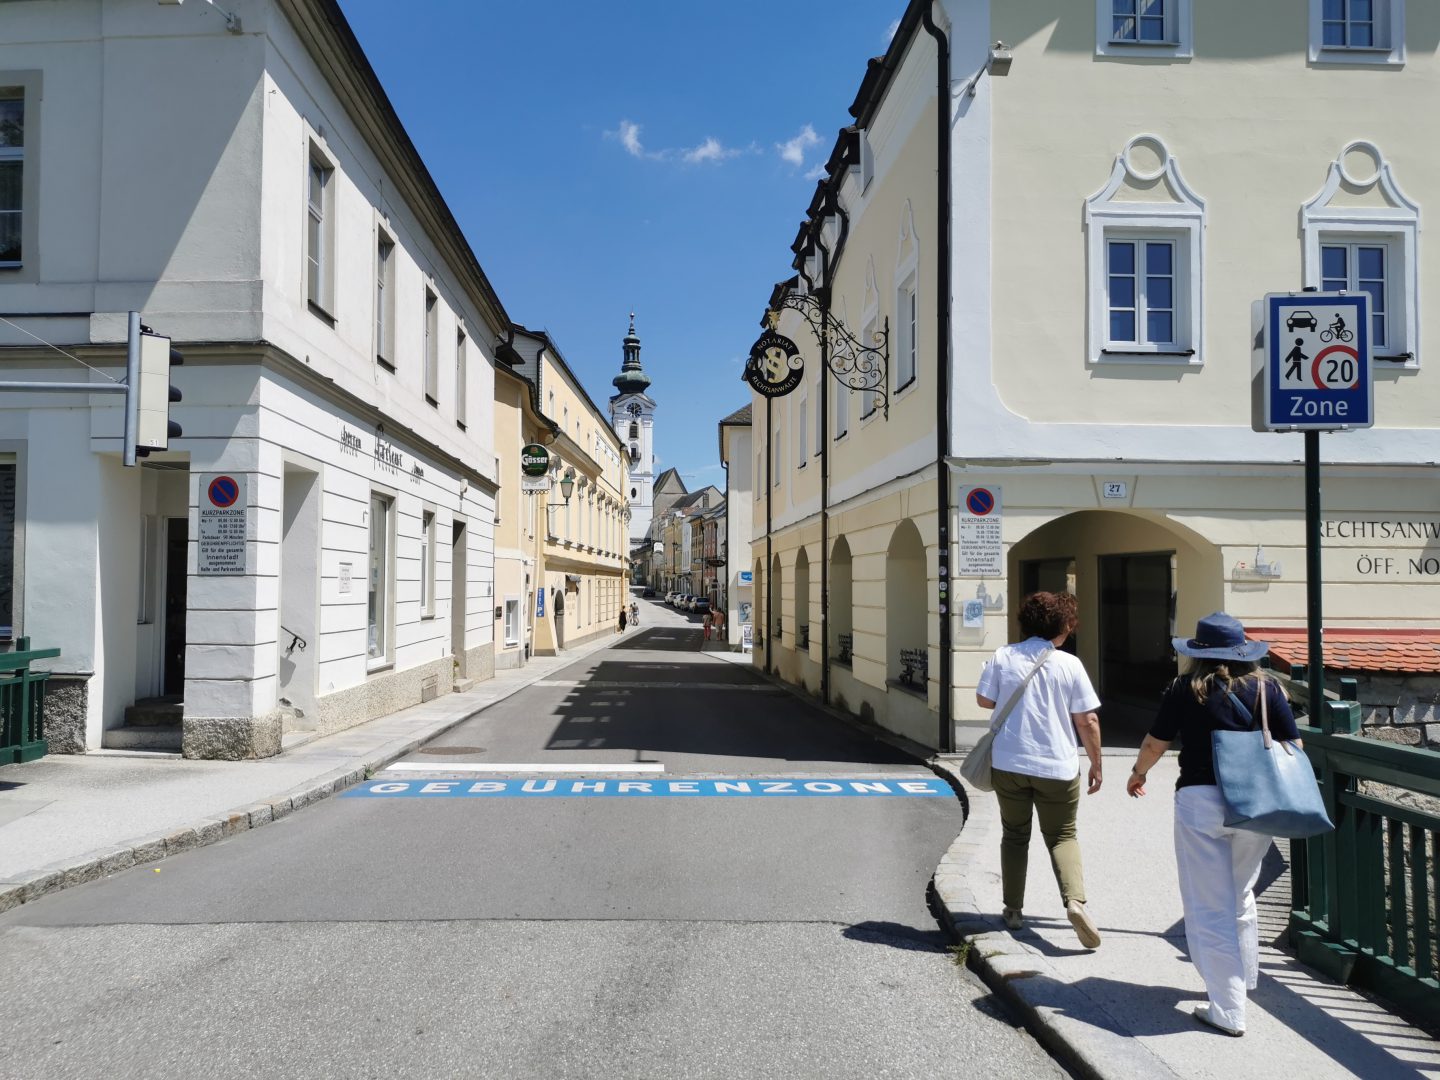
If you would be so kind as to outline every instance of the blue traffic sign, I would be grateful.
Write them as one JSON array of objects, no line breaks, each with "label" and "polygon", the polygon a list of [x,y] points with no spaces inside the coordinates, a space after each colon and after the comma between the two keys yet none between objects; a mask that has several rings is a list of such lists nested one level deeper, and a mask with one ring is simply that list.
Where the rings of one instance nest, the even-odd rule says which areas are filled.
[{"label": "blue traffic sign", "polygon": [[1264,399],[1263,422],[1266,430],[1341,430],[1374,426],[1368,293],[1317,293],[1270,294],[1266,297]]}]

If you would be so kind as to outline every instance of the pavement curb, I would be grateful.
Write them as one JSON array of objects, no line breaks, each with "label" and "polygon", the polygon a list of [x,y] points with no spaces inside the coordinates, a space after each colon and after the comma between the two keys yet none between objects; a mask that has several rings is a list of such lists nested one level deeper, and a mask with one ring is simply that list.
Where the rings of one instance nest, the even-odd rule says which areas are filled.
[{"label": "pavement curb", "polygon": [[997,916],[980,911],[972,884],[976,868],[988,859],[998,864],[999,817],[992,797],[969,786],[957,771],[964,755],[943,755],[931,757],[927,764],[950,783],[965,806],[965,824],[936,867],[932,880],[937,910],[946,928],[965,951],[967,966],[1016,1013],[1030,1033],[1067,1068],[1086,1080],[1181,1080],[1180,1076],[1138,1042],[1115,1016],[1070,984],[1064,973],[1042,954],[1008,934]]},{"label": "pavement curb", "polygon": [[[459,716],[435,721],[411,734],[383,745],[357,765],[337,768],[270,798],[233,809],[217,817],[200,818],[190,824],[140,838],[133,842],[101,848],[74,859],[46,866],[0,883],[0,913],[62,890],[201,847],[276,821],[359,783],[387,765],[410,754],[434,738],[466,722],[553,673],[548,670],[517,682],[498,696]],[[566,660],[573,663],[608,644],[607,638],[579,646]]]}]

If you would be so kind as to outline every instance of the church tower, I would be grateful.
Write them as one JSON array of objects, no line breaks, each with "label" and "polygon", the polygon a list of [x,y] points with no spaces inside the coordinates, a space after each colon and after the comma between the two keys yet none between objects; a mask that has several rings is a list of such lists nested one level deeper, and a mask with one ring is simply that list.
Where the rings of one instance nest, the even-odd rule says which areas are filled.
[{"label": "church tower", "polygon": [[629,457],[629,503],[632,514],[629,529],[632,547],[646,536],[653,516],[654,486],[653,420],[656,404],[647,392],[651,380],[643,371],[640,359],[641,344],[635,330],[635,316],[632,311],[628,333],[623,340],[623,358],[621,372],[612,381],[618,392],[609,399],[612,425]]}]

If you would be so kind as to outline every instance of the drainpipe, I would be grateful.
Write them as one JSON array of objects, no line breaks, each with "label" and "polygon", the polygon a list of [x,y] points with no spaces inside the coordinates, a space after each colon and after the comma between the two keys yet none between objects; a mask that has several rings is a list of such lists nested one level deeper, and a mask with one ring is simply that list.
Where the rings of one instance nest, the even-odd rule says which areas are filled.
[{"label": "drainpipe", "polygon": [[834,187],[826,190],[826,207],[839,215],[841,226],[833,255],[823,242],[823,215],[815,239],[822,256],[822,276],[825,284],[819,295],[821,310],[821,326],[828,328],[821,341],[821,387],[818,422],[821,446],[821,549],[820,558],[821,580],[821,701],[830,704],[830,671],[828,570],[830,554],[828,519],[829,471],[829,439],[828,428],[829,406],[829,336],[828,332],[833,275],[848,237],[849,217],[840,202]]},{"label": "drainpipe", "polygon": [[765,574],[766,596],[764,637],[765,649],[765,668],[768,674],[772,669],[772,626],[775,619],[773,601],[772,505],[773,495],[772,473],[773,433],[773,399],[766,396],[766,436],[767,444],[765,456],[766,546]]},{"label": "drainpipe", "polygon": [[948,458],[951,440],[950,424],[951,320],[951,125],[950,46],[946,34],[934,23],[931,4],[922,10],[922,24],[937,44],[937,214],[939,218],[936,277],[937,315],[937,378],[936,382],[937,458],[937,506],[938,510],[940,607],[939,622],[939,750],[954,750],[952,669],[953,583],[950,576],[950,500]]}]

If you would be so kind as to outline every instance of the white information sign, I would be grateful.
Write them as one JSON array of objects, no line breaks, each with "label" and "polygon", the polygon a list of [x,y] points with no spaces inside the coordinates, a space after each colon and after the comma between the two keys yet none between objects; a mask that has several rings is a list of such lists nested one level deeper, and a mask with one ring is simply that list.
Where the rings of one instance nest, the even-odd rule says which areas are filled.
[{"label": "white information sign", "polygon": [[352,580],[353,564],[350,562],[340,562],[338,568],[338,592],[342,595],[349,595],[352,591]]},{"label": "white information sign", "polygon": [[551,488],[551,478],[548,474],[538,477],[522,476],[520,487],[522,491],[533,492],[541,491],[548,492]]},{"label": "white information sign", "polygon": [[747,623],[742,625],[741,630],[741,643],[743,651],[748,652],[753,651],[753,624]]},{"label": "white information sign", "polygon": [[199,523],[197,542],[197,575],[243,575],[247,573],[247,477],[243,474],[200,474]]},{"label": "white information sign", "polygon": [[962,487],[959,492],[957,537],[959,550],[956,576],[977,577],[1005,577],[1005,571],[1002,536],[1002,513],[1001,490],[998,486]]}]

